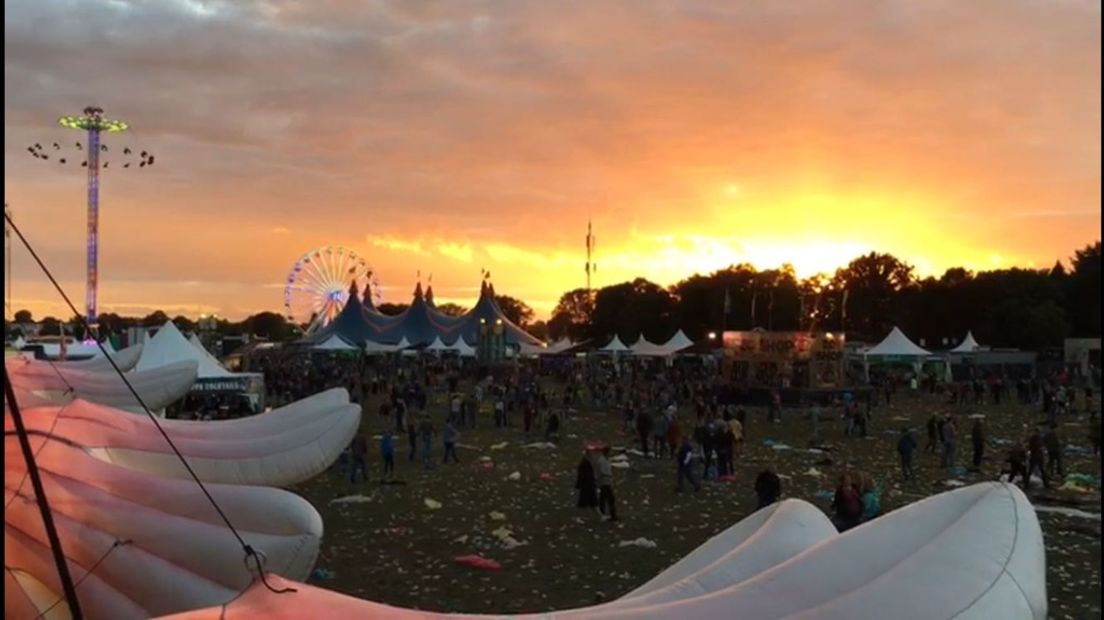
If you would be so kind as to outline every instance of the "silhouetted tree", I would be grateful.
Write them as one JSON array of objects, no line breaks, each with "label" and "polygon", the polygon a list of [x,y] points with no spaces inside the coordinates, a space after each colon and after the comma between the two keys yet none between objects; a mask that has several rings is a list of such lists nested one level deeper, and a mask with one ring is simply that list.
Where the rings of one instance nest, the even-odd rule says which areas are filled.
[{"label": "silhouetted tree", "polygon": [[460,316],[466,313],[468,310],[462,306],[454,303],[444,303],[436,306],[437,311],[449,316]]},{"label": "silhouetted tree", "polygon": [[506,317],[512,322],[520,326],[526,326],[533,318],[534,314],[533,309],[519,299],[504,295],[495,295],[495,301]]}]

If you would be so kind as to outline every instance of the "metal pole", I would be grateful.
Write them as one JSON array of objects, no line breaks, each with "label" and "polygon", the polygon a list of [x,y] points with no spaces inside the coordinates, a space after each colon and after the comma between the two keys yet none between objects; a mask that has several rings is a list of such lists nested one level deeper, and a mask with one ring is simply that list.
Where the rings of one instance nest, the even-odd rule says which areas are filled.
[{"label": "metal pole", "polygon": [[4,392],[27,467],[28,472],[54,559],[57,568],[71,616],[75,620],[81,620],[83,617],[61,545],[48,503],[46,495],[22,418],[5,365],[3,373]]}]

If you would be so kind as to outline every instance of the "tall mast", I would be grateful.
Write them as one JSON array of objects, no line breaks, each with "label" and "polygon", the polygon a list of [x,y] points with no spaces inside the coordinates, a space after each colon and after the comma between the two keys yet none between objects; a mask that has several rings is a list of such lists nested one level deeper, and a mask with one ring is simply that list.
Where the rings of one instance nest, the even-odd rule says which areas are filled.
[{"label": "tall mast", "polygon": [[593,254],[595,247],[595,240],[592,231],[592,222],[588,219],[588,228],[585,242],[586,246],[586,262],[585,266],[586,280],[586,288],[589,293],[592,289],[592,280],[591,282],[592,273],[596,271],[596,265],[593,261]]}]

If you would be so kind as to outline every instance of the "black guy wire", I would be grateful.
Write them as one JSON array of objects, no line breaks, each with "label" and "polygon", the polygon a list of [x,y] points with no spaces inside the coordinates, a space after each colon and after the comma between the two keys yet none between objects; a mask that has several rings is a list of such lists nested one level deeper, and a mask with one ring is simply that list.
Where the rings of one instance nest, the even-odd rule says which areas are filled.
[{"label": "black guy wire", "polygon": [[[275,593],[296,592],[294,588],[275,589],[267,582],[260,557],[255,549],[245,541],[174,443],[159,422],[106,350],[102,343],[96,340],[96,344],[130,392],[134,397],[190,475],[199,487],[217,513],[242,547],[248,559],[252,560],[259,576],[266,588]],[[5,218],[24,246],[84,328],[86,333],[93,333],[86,319],[75,307],[68,296],[38,255],[6,211]],[[28,443],[27,456],[31,456]],[[5,371],[5,382],[7,376]]]}]

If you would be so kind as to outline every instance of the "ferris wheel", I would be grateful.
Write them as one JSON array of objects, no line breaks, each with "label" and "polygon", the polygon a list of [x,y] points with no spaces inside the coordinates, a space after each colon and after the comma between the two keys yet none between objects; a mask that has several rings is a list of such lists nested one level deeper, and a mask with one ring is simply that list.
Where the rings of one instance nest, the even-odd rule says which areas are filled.
[{"label": "ferris wheel", "polygon": [[[351,285],[355,282],[362,288],[373,273],[369,264],[352,250],[339,246],[325,246],[309,251],[297,261],[288,275],[284,295],[285,312],[288,318],[298,324],[309,324],[308,332],[332,322],[345,306]],[[378,291],[378,285],[373,281],[374,286]]]}]

